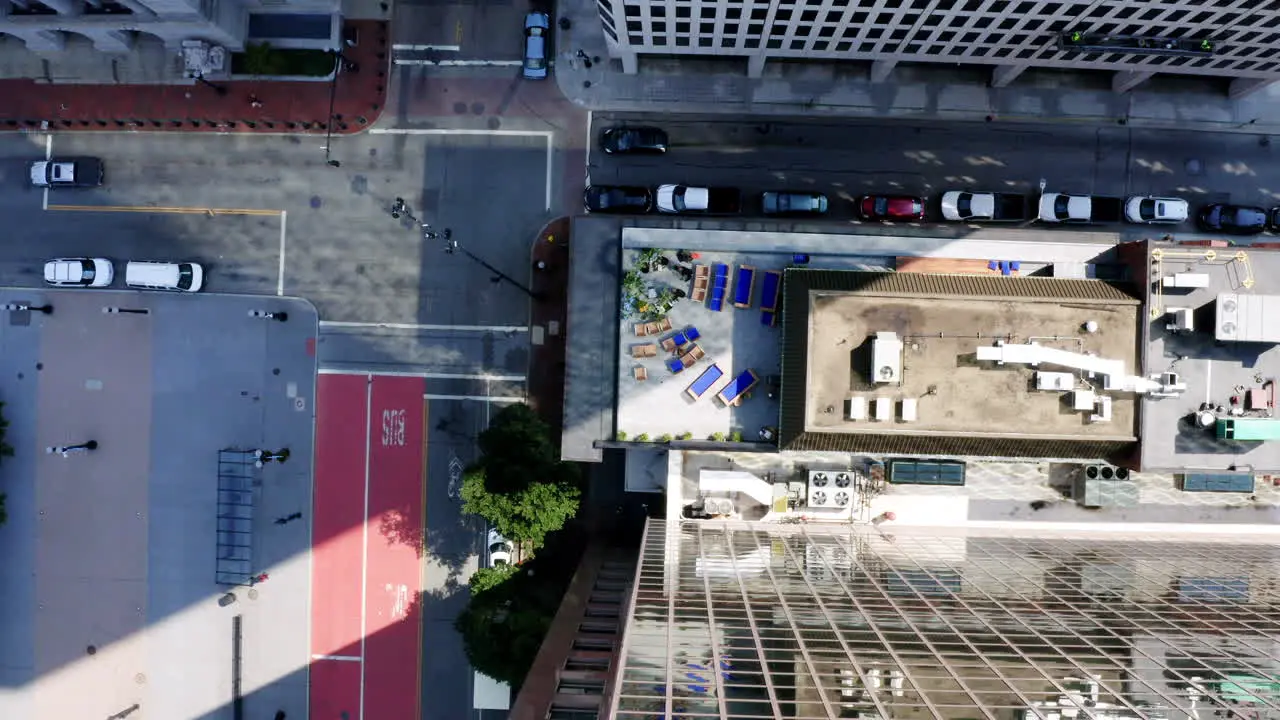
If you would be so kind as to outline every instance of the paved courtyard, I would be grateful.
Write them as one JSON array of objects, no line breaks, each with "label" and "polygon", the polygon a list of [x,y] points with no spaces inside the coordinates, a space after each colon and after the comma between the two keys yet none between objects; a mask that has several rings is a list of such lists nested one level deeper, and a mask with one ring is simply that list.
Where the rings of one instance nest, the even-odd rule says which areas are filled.
[{"label": "paved courtyard", "polygon": [[[243,656],[239,690],[256,717],[282,710],[301,717],[305,708],[307,645],[308,521],[275,527],[272,519],[307,508],[310,492],[317,317],[309,303],[287,298],[96,291],[2,290],[0,301],[52,305],[53,313],[10,312],[0,317],[0,394],[14,455],[0,463],[0,491],[7,495],[8,521],[0,529],[8,560],[0,568],[0,654],[4,656],[0,717],[101,717],[162,718],[231,717],[234,694],[232,667]],[[229,472],[218,451],[289,448],[289,462],[257,469],[241,452],[232,455],[246,486],[233,497],[218,486]],[[227,585],[214,581],[220,543],[239,544],[246,560]],[[219,503],[242,502],[247,522],[219,521]],[[89,442],[99,443],[92,452],[49,454],[45,448]],[[249,310],[288,311],[287,323],[250,318]],[[254,588],[233,585],[269,568],[269,581]],[[106,314],[106,306],[144,312]]]}]

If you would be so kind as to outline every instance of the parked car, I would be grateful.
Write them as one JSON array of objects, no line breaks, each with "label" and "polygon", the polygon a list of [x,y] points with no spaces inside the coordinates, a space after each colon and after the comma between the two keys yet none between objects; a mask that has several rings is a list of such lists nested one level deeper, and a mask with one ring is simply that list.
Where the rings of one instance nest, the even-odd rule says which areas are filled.
[{"label": "parked car", "polygon": [[813,192],[778,191],[769,191],[763,193],[761,197],[761,208],[764,215],[822,215],[828,211],[829,202],[827,197],[821,193]]},{"label": "parked car", "polygon": [[608,154],[661,154],[666,153],[668,145],[668,134],[659,128],[653,127],[612,127],[603,131],[600,137],[600,147]]},{"label": "parked car", "polygon": [[1272,208],[1269,212],[1269,219],[1270,229],[1274,232],[1280,232],[1280,206]]},{"label": "parked car", "polygon": [[186,292],[198,292],[203,284],[203,267],[196,263],[185,262],[179,263],[157,262],[129,262],[126,267],[126,285],[131,288],[138,289],[181,291]]},{"label": "parked car", "polygon": [[951,221],[991,223],[1006,223],[1021,222],[1030,219],[1027,197],[1016,193],[957,191],[948,191],[943,194],[941,202],[941,211],[945,220]]},{"label": "parked car", "polygon": [[1090,195],[1077,195],[1061,193],[1043,193],[1038,204],[1038,219],[1043,222],[1054,223],[1085,224],[1119,222],[1124,214],[1124,202],[1117,197]]},{"label": "parked car", "polygon": [[633,186],[593,186],[588,187],[584,192],[584,205],[588,213],[607,213],[640,214],[649,212],[653,206],[653,194],[648,188]]},{"label": "parked car", "polygon": [[1201,208],[1198,215],[1198,223],[1202,229],[1236,235],[1251,235],[1264,232],[1267,222],[1267,214],[1261,207],[1236,205],[1221,203],[1214,203]]},{"label": "parked car", "polygon": [[85,157],[78,158],[57,158],[35,161],[30,164],[29,170],[31,183],[35,186],[52,188],[69,187],[100,187],[104,181],[104,167],[101,159]]},{"label": "parked car", "polygon": [[486,567],[495,567],[510,564],[514,549],[512,543],[506,539],[494,528],[490,527],[487,533],[486,559]]},{"label": "parked car", "polygon": [[667,184],[658,186],[656,193],[656,205],[659,212],[685,214],[718,215],[736,215],[742,210],[742,192],[736,188],[724,187],[703,187]]},{"label": "parked car", "polygon": [[524,29],[525,40],[524,45],[523,77],[527,79],[544,79],[548,76],[547,55],[547,36],[550,26],[548,13],[534,11],[527,14],[525,18]]},{"label": "parked car", "polygon": [[923,220],[925,211],[923,199],[911,196],[885,195],[866,195],[859,199],[857,207],[861,217],[870,220]]},{"label": "parked car", "polygon": [[1133,223],[1150,224],[1180,223],[1186,221],[1189,216],[1189,206],[1187,201],[1179,198],[1144,196],[1132,196],[1126,199],[1124,212],[1126,220]]},{"label": "parked car", "polygon": [[113,265],[109,260],[102,258],[63,258],[47,261],[44,266],[44,280],[50,285],[62,287],[107,287],[112,284],[114,277]]}]

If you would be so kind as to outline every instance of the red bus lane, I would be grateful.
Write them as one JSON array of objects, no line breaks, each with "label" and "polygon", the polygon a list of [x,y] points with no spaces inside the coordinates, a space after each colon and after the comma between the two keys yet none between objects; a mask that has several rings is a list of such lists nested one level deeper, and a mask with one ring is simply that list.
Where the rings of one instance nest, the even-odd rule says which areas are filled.
[{"label": "red bus lane", "polygon": [[423,587],[421,554],[424,540],[425,466],[425,384],[422,378],[375,376],[372,383],[370,410],[371,431],[369,447],[368,540],[365,590],[365,717],[370,719],[419,718],[421,613],[418,599]]},{"label": "red bus lane", "polygon": [[364,570],[364,516],[369,389],[367,376],[322,375],[318,381],[315,473],[312,514],[312,556],[310,706],[313,718],[360,717],[362,638],[363,630],[361,580]]}]

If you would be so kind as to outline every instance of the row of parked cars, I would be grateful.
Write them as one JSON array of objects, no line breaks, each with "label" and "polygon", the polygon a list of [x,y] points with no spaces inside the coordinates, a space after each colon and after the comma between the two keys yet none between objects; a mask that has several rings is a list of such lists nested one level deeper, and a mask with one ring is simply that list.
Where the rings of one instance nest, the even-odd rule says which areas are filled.
[{"label": "row of parked cars", "polygon": [[[1139,224],[1181,224],[1190,218],[1190,204],[1183,198],[1136,195],[1125,198],[1045,192],[1034,202],[1024,194],[954,190],[942,194],[940,208],[944,221],[986,223],[1043,222],[1077,224],[1128,222]],[[657,210],[663,213],[716,215],[735,215],[743,210],[743,194],[735,188],[694,186],[671,184],[651,188],[636,186],[591,186],[585,191],[584,202],[587,212],[639,214]],[[1270,208],[1222,203],[1205,204],[1196,215],[1197,225],[1208,231],[1239,235],[1253,235],[1269,229],[1280,232],[1280,207]],[[601,133],[599,145],[606,154],[665,155],[670,145],[667,132],[655,127],[611,127]],[[926,217],[924,197],[894,194],[869,194],[855,200],[856,213],[864,220],[920,221]],[[822,216],[831,208],[828,196],[814,191],[766,191],[758,197],[758,211],[765,216]]]},{"label": "row of parked cars", "polygon": [[[185,292],[197,292],[202,288],[204,275],[202,266],[196,263],[142,262],[132,261],[127,263],[125,271],[125,283],[127,287],[146,290],[163,290]],[[44,281],[51,286],[71,288],[106,288],[113,284],[115,277],[114,266],[110,260],[103,258],[60,258],[46,262],[44,268]]]}]

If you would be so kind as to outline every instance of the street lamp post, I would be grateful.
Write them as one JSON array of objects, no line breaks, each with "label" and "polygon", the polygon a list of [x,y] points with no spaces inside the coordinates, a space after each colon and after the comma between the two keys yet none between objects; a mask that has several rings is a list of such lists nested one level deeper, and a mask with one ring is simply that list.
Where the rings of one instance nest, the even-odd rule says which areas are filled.
[{"label": "street lamp post", "polygon": [[60,454],[65,458],[74,453],[85,453],[98,449],[98,443],[95,439],[76,445],[60,446],[52,446],[46,448],[46,454]]},{"label": "street lamp post", "polygon": [[334,64],[333,77],[331,81],[327,127],[325,150],[325,159],[326,165],[336,168],[341,167],[341,162],[331,158],[331,150],[337,82],[344,60],[342,53],[336,49],[332,51],[335,60]]},{"label": "street lamp post", "polygon": [[445,229],[444,234],[446,241],[444,249],[446,253],[451,254],[460,251],[469,258],[494,274],[495,280],[504,281],[519,289],[536,301],[544,299],[542,294],[536,293],[529,288],[509,276],[465,248],[461,247],[456,240],[451,239],[451,229]]},{"label": "street lamp post", "polygon": [[39,306],[34,306],[27,302],[16,302],[14,303],[8,303],[3,306],[3,309],[11,312],[22,311],[40,312],[47,315],[52,313],[53,309],[52,305],[47,304]]},{"label": "street lamp post", "polygon": [[288,448],[284,448],[274,452],[267,450],[255,450],[251,453],[255,460],[256,467],[260,468],[269,462],[284,463],[289,458],[291,453]]},{"label": "street lamp post", "polygon": [[277,312],[257,310],[256,309],[247,311],[250,318],[257,318],[287,322],[288,318],[287,312],[281,311]]},{"label": "street lamp post", "polygon": [[150,314],[150,310],[143,308],[125,308],[110,306],[103,307],[103,314],[127,314],[146,315]]}]

